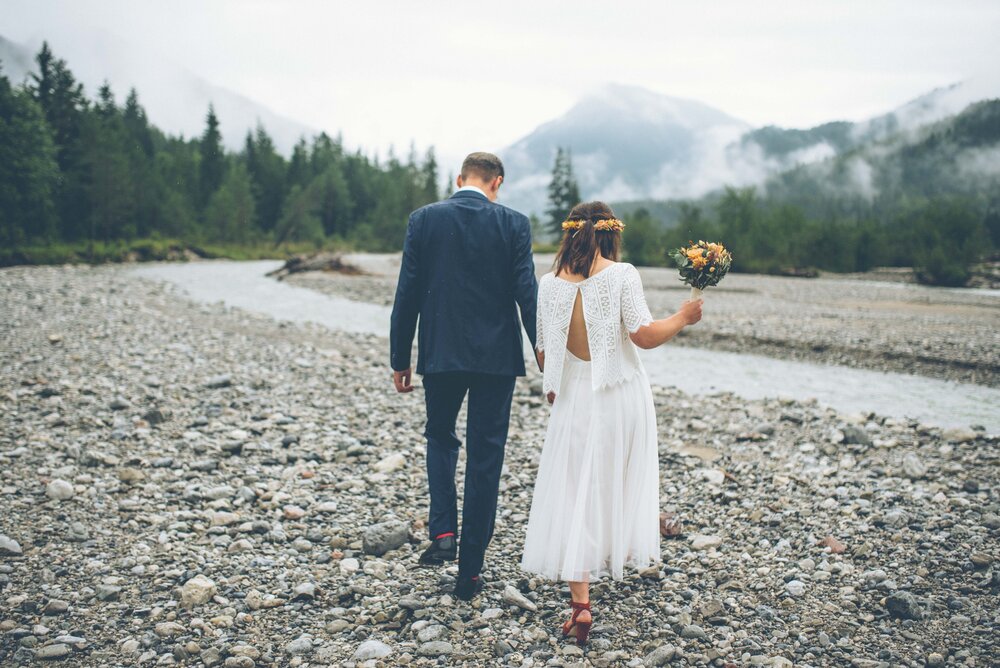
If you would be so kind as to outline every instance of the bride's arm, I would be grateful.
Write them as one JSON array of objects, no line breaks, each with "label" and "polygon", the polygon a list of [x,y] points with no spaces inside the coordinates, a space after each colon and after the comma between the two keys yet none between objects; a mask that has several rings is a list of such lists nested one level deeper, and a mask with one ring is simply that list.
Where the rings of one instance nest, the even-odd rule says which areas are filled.
[{"label": "bride's arm", "polygon": [[544,351],[540,351],[536,350],[535,352],[536,360],[538,364],[540,370],[544,373],[544,369],[545,355]]},{"label": "bride's arm", "polygon": [[702,318],[702,299],[693,301],[689,300],[685,301],[676,313],[667,318],[653,321],[649,325],[641,326],[636,332],[628,334],[635,345],[644,349],[650,349],[661,345],[672,338],[685,327],[696,323]]}]

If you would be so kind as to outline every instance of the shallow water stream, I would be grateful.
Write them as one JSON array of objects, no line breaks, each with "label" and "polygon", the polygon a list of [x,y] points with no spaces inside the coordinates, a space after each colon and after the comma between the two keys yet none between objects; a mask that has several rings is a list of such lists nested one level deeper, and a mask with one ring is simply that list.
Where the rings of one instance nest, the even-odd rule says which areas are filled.
[{"label": "shallow water stream", "polygon": [[[643,362],[653,384],[674,386],[693,395],[728,391],[747,398],[777,397],[814,398],[823,404],[846,413],[873,411],[881,415],[916,418],[926,423],[947,426],[983,425],[991,434],[1000,431],[1000,390],[972,384],[959,383],[911,375],[776,359],[759,355],[722,352],[667,344],[660,348],[642,353]],[[140,265],[129,270],[134,275],[165,281],[183,289],[194,301],[219,303],[293,322],[312,322],[337,330],[388,335],[390,308],[334,297],[265,277],[265,273],[282,265],[276,261],[233,262],[213,261],[207,262]]]}]

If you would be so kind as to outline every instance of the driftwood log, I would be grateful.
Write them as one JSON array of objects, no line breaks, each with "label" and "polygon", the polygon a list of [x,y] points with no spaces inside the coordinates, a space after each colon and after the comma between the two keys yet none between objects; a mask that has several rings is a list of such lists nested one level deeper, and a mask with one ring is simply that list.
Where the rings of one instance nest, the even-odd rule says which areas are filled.
[{"label": "driftwood log", "polygon": [[319,252],[309,255],[297,255],[288,259],[282,267],[268,273],[268,277],[275,277],[279,280],[290,274],[311,271],[327,271],[350,275],[364,275],[363,271],[357,267],[345,261],[340,253]]}]

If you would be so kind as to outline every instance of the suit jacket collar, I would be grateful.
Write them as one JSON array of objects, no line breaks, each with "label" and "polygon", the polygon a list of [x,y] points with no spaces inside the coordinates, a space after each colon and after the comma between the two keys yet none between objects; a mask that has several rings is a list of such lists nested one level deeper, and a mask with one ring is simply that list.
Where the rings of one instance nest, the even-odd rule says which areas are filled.
[{"label": "suit jacket collar", "polygon": [[489,199],[484,195],[478,192],[471,190],[464,190],[462,191],[457,191],[450,196],[450,198],[478,199],[485,202],[489,202]]}]

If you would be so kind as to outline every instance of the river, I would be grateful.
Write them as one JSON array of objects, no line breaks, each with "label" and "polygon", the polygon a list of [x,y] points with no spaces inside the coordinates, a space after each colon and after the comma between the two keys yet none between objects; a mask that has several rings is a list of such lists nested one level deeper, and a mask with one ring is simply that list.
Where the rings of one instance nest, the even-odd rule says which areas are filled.
[{"label": "river", "polygon": [[[642,351],[642,359],[652,383],[663,386],[674,386],[693,395],[724,391],[752,399],[767,397],[810,398],[844,413],[874,412],[886,416],[914,418],[926,423],[944,427],[982,425],[991,433],[1000,432],[1000,390],[973,384],[952,382],[925,377],[795,361],[787,361],[759,355],[723,352],[667,344],[652,351]],[[157,263],[141,265],[127,270],[133,275],[164,281],[180,288],[196,301],[230,306],[297,323],[312,322],[336,330],[387,336],[390,308],[344,299],[288,284],[264,276],[283,264],[277,261],[232,262],[228,261],[205,261],[191,263]]]}]

